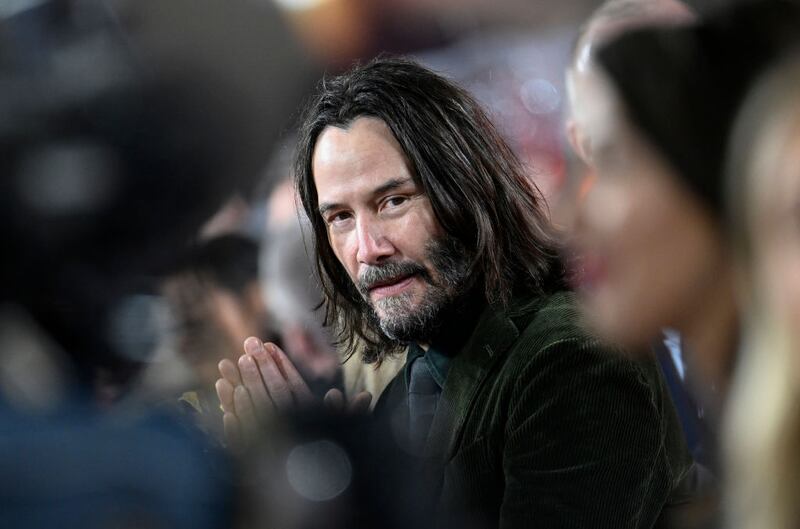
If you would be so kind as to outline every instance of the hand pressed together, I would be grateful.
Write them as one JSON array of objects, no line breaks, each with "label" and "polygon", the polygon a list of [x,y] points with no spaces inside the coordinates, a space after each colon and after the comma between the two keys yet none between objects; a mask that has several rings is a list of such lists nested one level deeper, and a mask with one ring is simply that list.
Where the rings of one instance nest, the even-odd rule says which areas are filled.
[{"label": "hand pressed together", "polygon": [[[216,390],[224,413],[223,417],[225,434],[228,444],[235,449],[243,447],[255,438],[269,419],[278,413],[289,413],[315,404],[315,397],[287,355],[273,343],[265,343],[255,337],[248,337],[244,343],[244,352],[236,364],[228,359],[221,360],[218,367],[222,377],[216,383]],[[324,403],[329,409],[342,412],[361,413],[368,411],[372,396],[365,392],[359,393],[348,403],[340,390],[332,389],[324,396]]]}]

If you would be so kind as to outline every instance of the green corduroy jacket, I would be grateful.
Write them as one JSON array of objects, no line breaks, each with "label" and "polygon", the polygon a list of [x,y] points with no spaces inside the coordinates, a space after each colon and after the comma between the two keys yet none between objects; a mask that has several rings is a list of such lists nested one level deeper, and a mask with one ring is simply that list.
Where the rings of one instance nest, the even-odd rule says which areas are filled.
[{"label": "green corduroy jacket", "polygon": [[[427,442],[420,475],[425,482],[438,527],[527,527],[539,529],[640,529],[660,527],[667,512],[691,501],[691,461],[673,405],[654,358],[633,360],[580,329],[573,294],[564,292],[544,297],[515,298],[504,311],[486,307],[473,327],[463,329],[471,335],[452,361]],[[381,397],[375,412],[402,421],[407,390],[402,370]]]}]

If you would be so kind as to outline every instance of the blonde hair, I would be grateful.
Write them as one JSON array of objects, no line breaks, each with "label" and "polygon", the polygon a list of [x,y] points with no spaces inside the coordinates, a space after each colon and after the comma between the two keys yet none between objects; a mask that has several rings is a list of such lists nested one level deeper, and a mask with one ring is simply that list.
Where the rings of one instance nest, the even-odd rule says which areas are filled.
[{"label": "blonde hair", "polygon": [[757,180],[767,175],[779,173],[780,164],[785,162],[787,150],[800,130],[800,54],[769,74],[748,100],[739,118],[731,146],[730,177],[731,224],[739,259],[743,290],[748,298],[746,336],[736,379],[733,384],[726,423],[725,450],[728,470],[725,505],[727,527],[734,529],[797,529],[800,525],[800,389],[797,364],[800,359],[797,337],[793,335],[786,315],[771,303],[758,283],[754,265],[758,258],[752,243],[758,235],[753,228],[759,211],[753,198]]}]

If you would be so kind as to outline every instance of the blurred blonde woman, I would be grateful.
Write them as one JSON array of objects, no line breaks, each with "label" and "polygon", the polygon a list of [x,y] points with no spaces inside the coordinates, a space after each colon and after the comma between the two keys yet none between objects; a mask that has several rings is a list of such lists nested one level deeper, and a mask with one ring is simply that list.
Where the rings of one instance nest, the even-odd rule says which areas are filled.
[{"label": "blurred blonde woman", "polygon": [[730,162],[732,218],[737,244],[745,305],[749,309],[747,338],[733,390],[728,424],[727,449],[729,476],[727,505],[728,527],[736,529],[795,529],[800,527],[800,364],[800,55],[796,55],[765,78],[750,97],[739,119],[731,151],[733,158]]}]

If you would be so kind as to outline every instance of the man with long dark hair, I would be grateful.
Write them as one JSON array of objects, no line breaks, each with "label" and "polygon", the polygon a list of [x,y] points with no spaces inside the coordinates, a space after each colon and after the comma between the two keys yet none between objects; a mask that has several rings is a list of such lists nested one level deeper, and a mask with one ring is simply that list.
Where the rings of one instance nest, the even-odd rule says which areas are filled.
[{"label": "man with long dark hair", "polygon": [[[325,80],[306,113],[299,140],[295,179],[304,209],[311,222],[328,323],[336,329],[341,345],[352,352],[361,347],[364,361],[376,363],[408,346],[408,364],[382,395],[374,413],[403,451],[419,458],[422,499],[431,502],[437,526],[644,528],[655,526],[666,506],[685,498],[679,484],[691,464],[672,408],[653,361],[634,362],[612,351],[578,328],[572,295],[565,288],[555,240],[538,193],[525,178],[519,162],[472,97],[446,79],[410,61],[379,58],[337,78]],[[247,346],[253,357],[240,367],[257,365],[268,381],[271,361],[263,352],[265,346],[250,339]],[[247,386],[253,401],[281,397],[270,388]]]}]

